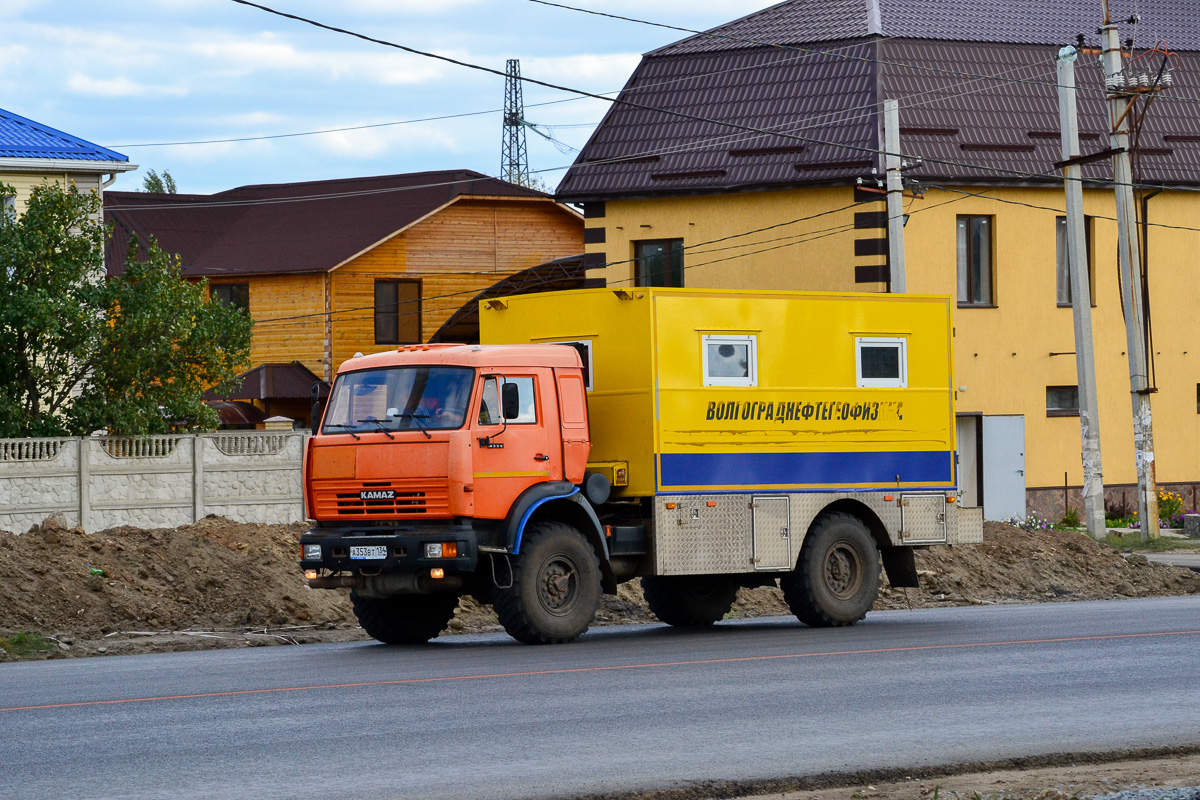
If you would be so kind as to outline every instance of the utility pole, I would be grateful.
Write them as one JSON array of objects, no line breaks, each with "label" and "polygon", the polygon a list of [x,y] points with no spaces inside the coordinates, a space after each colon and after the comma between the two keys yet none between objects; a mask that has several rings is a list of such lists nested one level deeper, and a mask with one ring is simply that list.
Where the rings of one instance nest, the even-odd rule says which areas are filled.
[{"label": "utility pole", "polygon": [[1139,92],[1136,78],[1129,89],[1123,69],[1118,29],[1111,21],[1107,0],[1102,0],[1104,18],[1102,60],[1110,111],[1110,145],[1113,151],[1113,166],[1118,222],[1118,239],[1122,300],[1126,330],[1138,482],[1138,501],[1142,539],[1159,537],[1159,518],[1150,394],[1142,288],[1142,275],[1130,154],[1130,115]]},{"label": "utility pole", "polygon": [[505,101],[504,105],[501,168],[501,179],[514,184],[529,185],[529,171],[524,118],[522,83],[520,79],[519,59],[508,59],[506,69]]},{"label": "utility pole", "polygon": [[1066,211],[1068,262],[1073,313],[1084,484],[1083,499],[1088,534],[1102,541],[1106,535],[1102,465],[1099,427],[1098,403],[1091,316],[1091,298],[1081,176],[1075,71],[1076,49],[1068,46],[1059,51],[1057,65]]},{"label": "utility pole", "polygon": [[891,293],[907,293],[904,235],[902,160],[899,149],[899,125],[898,102],[894,100],[884,100],[884,111],[885,162],[887,185],[886,203],[888,220],[888,255],[890,286]]}]

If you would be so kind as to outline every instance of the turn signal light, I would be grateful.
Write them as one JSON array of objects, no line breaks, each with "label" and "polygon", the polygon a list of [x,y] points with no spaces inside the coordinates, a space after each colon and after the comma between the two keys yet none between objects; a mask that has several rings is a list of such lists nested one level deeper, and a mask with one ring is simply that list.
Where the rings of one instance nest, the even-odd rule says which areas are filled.
[{"label": "turn signal light", "polygon": [[447,543],[443,543],[442,548],[442,558],[453,558],[457,557],[457,544],[454,542],[449,542]]},{"label": "turn signal light", "polygon": [[956,502],[956,496],[947,496],[946,501],[946,502],[951,503]]},{"label": "turn signal light", "polygon": [[675,509],[677,506],[677,504],[672,502],[668,502],[667,504],[666,502],[666,508],[669,509]]}]

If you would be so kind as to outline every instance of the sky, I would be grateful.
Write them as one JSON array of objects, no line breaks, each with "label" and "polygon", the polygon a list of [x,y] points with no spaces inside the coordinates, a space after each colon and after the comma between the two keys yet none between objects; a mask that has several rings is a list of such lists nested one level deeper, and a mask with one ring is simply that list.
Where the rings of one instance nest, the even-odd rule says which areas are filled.
[{"label": "sky", "polygon": [[[147,169],[169,170],[181,192],[206,194],[244,185],[462,168],[499,175],[505,79],[315,28],[226,0],[5,0],[0,6],[0,107],[124,154],[141,167],[118,178],[112,190],[140,190]],[[614,93],[622,87],[644,52],[687,36],[679,32],[516,0],[262,0],[263,5],[377,38],[502,70],[510,58],[520,59],[522,75],[597,93]],[[608,103],[524,84],[525,118],[558,142],[527,131],[530,166],[552,190],[605,111]],[[569,5],[703,30],[773,4],[764,0],[568,0]],[[167,144],[299,133],[464,114],[475,115],[349,131],[253,141],[171,145]]]}]

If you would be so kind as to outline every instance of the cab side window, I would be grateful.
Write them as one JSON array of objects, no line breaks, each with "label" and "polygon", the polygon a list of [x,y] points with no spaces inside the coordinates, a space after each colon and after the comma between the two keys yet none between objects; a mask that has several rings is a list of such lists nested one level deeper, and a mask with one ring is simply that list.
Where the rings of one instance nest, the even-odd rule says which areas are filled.
[{"label": "cab side window", "polygon": [[[534,377],[505,377],[504,382],[517,385],[519,400],[519,415],[514,419],[507,420],[507,424],[535,424],[537,420],[537,411],[535,381]],[[478,423],[482,425],[499,425],[505,422],[502,416],[500,397],[500,378],[495,376],[485,379]]]}]

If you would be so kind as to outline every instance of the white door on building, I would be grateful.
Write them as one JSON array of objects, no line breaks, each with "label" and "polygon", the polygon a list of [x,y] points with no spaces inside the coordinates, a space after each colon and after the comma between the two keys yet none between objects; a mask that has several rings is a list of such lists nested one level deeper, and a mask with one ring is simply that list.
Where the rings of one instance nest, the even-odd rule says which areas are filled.
[{"label": "white door on building", "polygon": [[980,487],[979,483],[980,465],[980,442],[979,437],[980,419],[978,415],[964,415],[957,416],[956,425],[957,468],[957,486],[961,494],[960,502],[963,507],[980,507]]},{"label": "white door on building", "polygon": [[983,506],[985,519],[1001,521],[1013,518],[1024,519],[1026,515],[1025,449],[1024,422],[1023,415],[981,416],[982,432],[982,446]]}]

